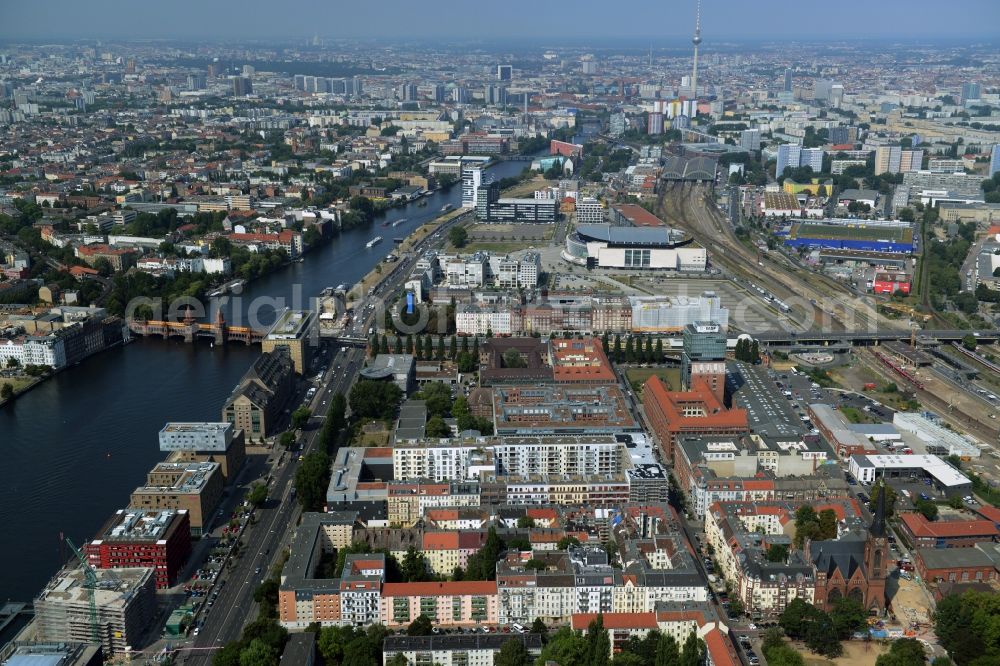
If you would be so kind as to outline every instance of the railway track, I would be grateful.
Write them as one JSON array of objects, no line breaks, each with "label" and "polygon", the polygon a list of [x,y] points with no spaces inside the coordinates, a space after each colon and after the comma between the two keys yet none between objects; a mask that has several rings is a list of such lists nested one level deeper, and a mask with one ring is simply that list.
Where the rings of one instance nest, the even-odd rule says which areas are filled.
[{"label": "railway track", "polygon": [[845,294],[845,287],[829,278],[791,266],[787,269],[772,266],[770,260],[765,264],[754,251],[746,247],[736,236],[728,221],[721,216],[709,200],[709,191],[701,185],[680,184],[668,187],[661,192],[658,202],[660,212],[673,223],[686,230],[705,247],[713,250],[713,261],[733,272],[759,282],[783,299],[788,298],[799,301],[809,322],[835,331],[867,329],[880,326],[895,328],[898,324],[879,315],[871,304]]}]

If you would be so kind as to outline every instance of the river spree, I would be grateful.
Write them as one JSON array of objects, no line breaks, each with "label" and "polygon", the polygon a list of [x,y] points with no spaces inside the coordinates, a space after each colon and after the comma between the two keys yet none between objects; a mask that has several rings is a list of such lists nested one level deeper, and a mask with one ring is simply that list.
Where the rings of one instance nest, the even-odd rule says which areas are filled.
[{"label": "river spree", "polygon": [[[59,541],[62,533],[79,545],[90,539],[114,511],[127,505],[131,491],[144,482],[147,470],[165,457],[158,449],[157,433],[167,421],[220,420],[222,404],[260,350],[237,343],[213,348],[205,341],[194,343],[149,338],[97,355],[47,381],[0,410],[0,521],[4,534],[0,557],[0,600],[31,600],[69,554]],[[247,286],[234,313],[232,303],[223,308],[229,322],[246,317],[246,310],[257,297],[281,298],[286,305],[303,307],[325,287],[357,282],[393,249],[392,237],[404,236],[438,214],[445,204],[460,205],[461,188],[459,184],[425,198],[427,206],[410,205],[390,211],[368,228],[349,230],[297,262]],[[496,180],[519,173],[527,162],[501,162],[488,171]],[[378,234],[386,239],[368,250],[364,245]],[[383,222],[407,219],[398,226],[381,227]],[[270,318],[266,309],[260,319]]]}]

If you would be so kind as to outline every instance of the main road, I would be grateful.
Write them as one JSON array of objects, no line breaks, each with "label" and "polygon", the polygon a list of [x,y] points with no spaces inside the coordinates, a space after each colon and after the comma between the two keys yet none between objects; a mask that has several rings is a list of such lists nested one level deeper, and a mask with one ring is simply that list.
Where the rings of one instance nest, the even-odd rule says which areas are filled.
[{"label": "main road", "polygon": [[[301,508],[291,495],[297,463],[297,454],[281,454],[272,475],[268,499],[263,506],[256,510],[255,519],[247,528],[242,537],[241,555],[233,559],[216,584],[219,593],[212,606],[201,611],[202,625],[198,635],[185,644],[176,645],[183,664],[209,664],[215,650],[240,637],[243,627],[257,617],[257,605],[253,598],[254,591],[269,575],[300,516]],[[301,438],[302,453],[307,454],[315,449],[317,436],[321,429],[330,400],[337,393],[347,394],[363,363],[363,350],[349,347],[343,352],[333,348],[331,363],[322,381],[322,386],[309,404],[314,412]]]},{"label": "main road", "polygon": [[[269,575],[299,520],[301,509],[291,495],[298,455],[282,454],[273,473],[267,502],[256,511],[256,519],[247,529],[242,538],[241,556],[234,559],[215,586],[219,591],[211,609],[203,609],[203,622],[198,635],[184,644],[175,645],[184,664],[208,666],[212,654],[226,644],[239,638],[244,627],[257,617],[257,605],[253,598],[254,591]],[[330,365],[320,383],[321,387],[310,403],[313,414],[302,436],[302,455],[313,451],[331,399],[337,392],[347,395],[364,363],[364,350],[353,347],[341,347],[334,342],[327,345],[331,352]],[[422,250],[442,244],[448,229],[466,218],[467,214],[463,213],[441,224],[437,230],[415,244],[412,252],[400,259],[393,271],[373,289],[371,303],[380,298],[390,299],[398,292]],[[363,336],[375,322],[379,309],[374,307],[355,320],[348,332],[352,335]]]}]

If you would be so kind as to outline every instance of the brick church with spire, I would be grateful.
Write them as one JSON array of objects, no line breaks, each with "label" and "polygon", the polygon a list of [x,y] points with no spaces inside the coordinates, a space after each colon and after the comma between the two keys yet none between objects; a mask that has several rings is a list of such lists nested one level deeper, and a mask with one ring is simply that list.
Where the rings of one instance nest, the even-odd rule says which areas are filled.
[{"label": "brick church with spire", "polygon": [[886,585],[889,570],[890,552],[886,523],[885,492],[879,492],[873,519],[866,536],[848,535],[836,540],[809,542],[806,547],[806,555],[816,568],[816,576],[814,605],[824,610],[830,610],[838,599],[845,597],[856,599],[871,613],[882,614],[887,610]]}]

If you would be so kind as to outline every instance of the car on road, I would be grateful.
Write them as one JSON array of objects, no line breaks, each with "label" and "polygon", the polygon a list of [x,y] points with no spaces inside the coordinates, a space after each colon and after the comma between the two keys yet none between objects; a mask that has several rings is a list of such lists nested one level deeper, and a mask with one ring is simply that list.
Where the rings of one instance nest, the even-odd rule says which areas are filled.
[{"label": "car on road", "polygon": [[262,570],[262,568],[258,566],[255,570],[255,574],[260,574]]}]

